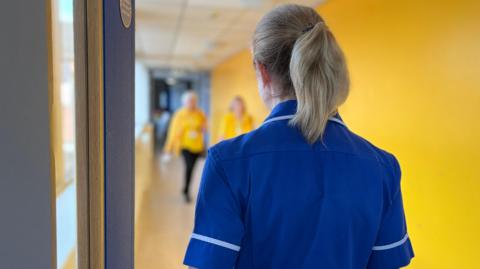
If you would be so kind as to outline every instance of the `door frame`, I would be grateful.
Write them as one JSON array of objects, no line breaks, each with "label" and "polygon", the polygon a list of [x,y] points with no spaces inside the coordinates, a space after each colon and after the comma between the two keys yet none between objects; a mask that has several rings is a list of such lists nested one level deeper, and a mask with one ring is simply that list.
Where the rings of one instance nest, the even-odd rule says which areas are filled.
[{"label": "door frame", "polygon": [[77,261],[78,269],[105,269],[105,177],[104,122],[104,82],[103,41],[104,37],[103,24],[103,0],[74,0],[75,75],[76,87],[76,127],[77,155]]},{"label": "door frame", "polygon": [[78,256],[77,260],[79,269],[133,268],[134,250],[134,112],[134,7],[135,1],[131,0],[131,24],[127,27],[122,23],[121,8],[125,8],[125,2],[117,0],[74,0],[75,53],[76,95],[78,104],[76,108],[77,130],[77,196]]},{"label": "door frame", "polygon": [[104,64],[104,111],[105,123],[104,127],[105,141],[105,191],[104,195],[105,207],[105,269],[134,269],[134,195],[135,190],[134,181],[134,82],[135,40],[134,36],[135,26],[135,0],[103,0],[104,16],[103,20],[104,42],[103,46],[104,50],[103,56]]}]

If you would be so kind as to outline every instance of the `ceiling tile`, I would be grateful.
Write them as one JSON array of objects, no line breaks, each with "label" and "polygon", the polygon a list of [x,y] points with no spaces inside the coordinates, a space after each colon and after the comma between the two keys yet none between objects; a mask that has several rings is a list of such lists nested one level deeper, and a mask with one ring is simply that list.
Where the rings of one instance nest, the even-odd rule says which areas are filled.
[{"label": "ceiling tile", "polygon": [[222,1],[216,0],[189,0],[189,5],[198,7],[213,8],[232,8],[237,9],[246,8],[248,0],[247,1],[243,0],[220,0]]},{"label": "ceiling tile", "polygon": [[156,7],[136,8],[136,20],[137,24],[140,28],[145,25],[164,25],[174,27],[178,24],[180,15],[182,10],[180,6],[172,6],[160,7],[154,6]]},{"label": "ceiling tile", "polygon": [[135,0],[135,5],[136,9],[146,7],[171,7],[176,6],[178,7],[183,6],[186,0]]},{"label": "ceiling tile", "polygon": [[223,29],[229,26],[234,23],[236,19],[242,11],[237,9],[220,8],[216,8],[194,7],[190,6],[185,10],[184,19],[181,26],[190,27],[202,28],[215,29]]},{"label": "ceiling tile", "polygon": [[185,36],[180,37],[176,46],[175,45],[174,53],[173,51],[174,56],[183,56],[196,57],[203,54],[207,49],[208,46],[207,41],[199,40],[196,39],[191,36],[189,36],[185,35]]},{"label": "ceiling tile", "polygon": [[142,47],[144,53],[149,54],[163,54],[168,55],[170,54],[172,50],[172,46],[173,38],[169,36],[165,35],[156,35],[147,34],[139,36]]}]

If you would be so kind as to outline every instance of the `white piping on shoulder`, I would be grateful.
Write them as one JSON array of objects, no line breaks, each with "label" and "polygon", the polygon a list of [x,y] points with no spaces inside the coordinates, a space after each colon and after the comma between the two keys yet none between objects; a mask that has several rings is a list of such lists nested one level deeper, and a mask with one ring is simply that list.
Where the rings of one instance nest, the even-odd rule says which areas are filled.
[{"label": "white piping on shoulder", "polygon": [[329,121],[335,122],[340,124],[346,127],[346,124],[341,120],[337,118],[333,117],[329,118]]},{"label": "white piping on shoulder", "polygon": [[294,115],[287,115],[283,116],[280,116],[269,119],[264,122],[263,122],[262,126],[271,122],[273,122],[283,120],[289,120],[294,118]]},{"label": "white piping on shoulder", "polygon": [[194,239],[202,241],[219,246],[238,252],[240,250],[240,246],[239,246],[223,241],[213,238],[201,235],[194,233],[192,233],[191,238]]},{"label": "white piping on shoulder", "polygon": [[373,246],[372,250],[375,251],[379,251],[391,249],[402,245],[406,242],[409,236],[407,235],[409,234],[405,234],[405,235],[401,240],[390,244],[378,246]]},{"label": "white piping on shoulder", "polygon": [[[262,126],[271,122],[273,122],[283,120],[288,120],[293,119],[295,115],[283,115],[285,116],[280,116],[269,119],[265,121],[262,125]],[[346,126],[344,122],[343,121],[339,119],[334,117],[330,117],[329,120],[330,121],[338,123],[344,126]]]}]

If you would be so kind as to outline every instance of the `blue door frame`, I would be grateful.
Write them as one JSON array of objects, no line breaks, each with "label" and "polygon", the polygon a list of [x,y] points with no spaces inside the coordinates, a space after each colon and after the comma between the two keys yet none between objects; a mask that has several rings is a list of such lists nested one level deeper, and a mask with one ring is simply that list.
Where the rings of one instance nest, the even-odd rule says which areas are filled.
[{"label": "blue door frame", "polygon": [[[134,269],[134,263],[134,63],[135,59],[134,52],[135,48],[134,37],[134,14],[132,14],[132,23],[128,29],[123,25],[120,12],[120,0],[104,0],[104,79],[104,103],[105,165],[105,269]],[[134,13],[134,4],[132,0],[132,13]]]}]

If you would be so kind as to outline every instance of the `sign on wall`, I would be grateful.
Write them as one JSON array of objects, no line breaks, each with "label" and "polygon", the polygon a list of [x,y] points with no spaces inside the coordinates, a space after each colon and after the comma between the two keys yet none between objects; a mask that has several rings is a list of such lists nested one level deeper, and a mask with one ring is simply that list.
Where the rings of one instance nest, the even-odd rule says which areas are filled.
[{"label": "sign on wall", "polygon": [[124,26],[124,27],[128,29],[130,27],[132,20],[132,1],[130,0],[119,0],[120,6],[121,19]]}]

